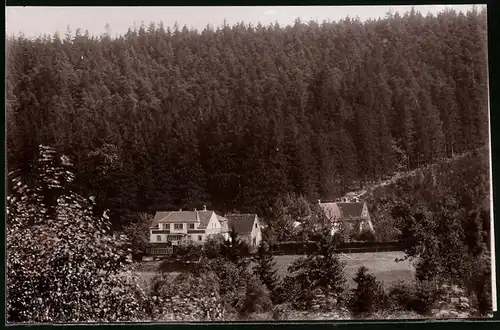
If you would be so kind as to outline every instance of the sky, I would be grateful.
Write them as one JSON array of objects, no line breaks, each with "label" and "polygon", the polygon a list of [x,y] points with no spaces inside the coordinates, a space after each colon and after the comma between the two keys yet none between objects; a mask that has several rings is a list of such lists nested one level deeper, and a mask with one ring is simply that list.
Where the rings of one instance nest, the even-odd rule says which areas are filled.
[{"label": "sky", "polygon": [[[362,20],[384,17],[389,11],[393,13],[398,12],[402,14],[411,9],[411,6],[258,6],[246,7],[242,6],[222,7],[142,7],[6,7],[6,25],[7,35],[17,35],[21,32],[27,37],[37,37],[41,35],[53,35],[58,31],[62,36],[66,32],[68,25],[73,33],[79,28],[83,31],[88,30],[90,35],[102,35],[105,31],[105,26],[108,22],[111,29],[111,36],[125,34],[129,27],[138,26],[143,22],[147,25],[151,22],[163,22],[166,27],[172,27],[176,21],[181,27],[185,25],[191,28],[201,30],[209,24],[215,27],[219,26],[226,20],[228,24],[232,25],[241,21],[255,25],[260,22],[263,26],[276,21],[281,25],[292,24],[295,18],[299,18],[303,21],[315,20],[320,22],[324,20],[337,21],[348,16],[352,18],[358,17]],[[473,5],[422,5],[414,8],[425,16],[429,13],[437,13],[447,8],[466,12]]]}]

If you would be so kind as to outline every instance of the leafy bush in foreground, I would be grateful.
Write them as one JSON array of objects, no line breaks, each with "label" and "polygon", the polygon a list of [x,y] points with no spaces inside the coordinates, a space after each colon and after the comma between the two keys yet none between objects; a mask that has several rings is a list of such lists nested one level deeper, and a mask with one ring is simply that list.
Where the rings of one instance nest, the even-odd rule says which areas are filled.
[{"label": "leafy bush in foreground", "polygon": [[217,258],[203,261],[196,273],[201,274],[207,272],[212,272],[217,275],[217,280],[219,284],[219,293],[223,300],[225,308],[229,313],[233,313],[242,316],[248,315],[250,313],[272,308],[272,303],[270,299],[270,293],[263,283],[257,278],[245,267],[233,263],[224,258]]},{"label": "leafy bush in foreground", "polygon": [[442,293],[441,287],[435,282],[430,281],[418,282],[415,284],[411,284],[400,281],[395,283],[389,291],[388,297],[392,310],[400,310],[413,311],[421,315],[429,315]]},{"label": "leafy bush in foreground", "polygon": [[19,177],[14,177],[7,203],[7,322],[57,322],[122,321],[136,320],[143,317],[142,305],[145,298],[134,277],[131,273],[126,274],[126,255],[125,242],[120,239],[113,239],[109,233],[109,224],[106,215],[96,217],[92,209],[93,204],[90,200],[72,192],[68,187],[74,178],[69,161],[65,156],[58,157],[52,148],[40,146],[38,162],[32,174],[32,186],[27,187]]},{"label": "leafy bush in foreground", "polygon": [[198,276],[188,273],[183,273],[175,277],[165,273],[158,275],[151,280],[151,290],[150,295],[153,307],[152,316],[154,320],[221,320],[224,316],[224,311],[222,301],[219,292],[219,285],[217,276],[212,271]]}]

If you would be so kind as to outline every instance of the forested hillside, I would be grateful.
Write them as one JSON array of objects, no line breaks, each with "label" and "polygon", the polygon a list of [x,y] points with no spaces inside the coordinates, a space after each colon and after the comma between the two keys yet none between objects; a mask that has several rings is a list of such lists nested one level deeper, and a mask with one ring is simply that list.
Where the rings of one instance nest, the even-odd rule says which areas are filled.
[{"label": "forested hillside", "polygon": [[235,209],[265,215],[277,196],[290,192],[304,195],[312,200],[333,198],[368,181],[375,180],[399,170],[413,169],[445,157],[484,145],[488,139],[486,10],[473,10],[464,15],[450,11],[424,17],[415,11],[368,22],[346,19],[335,23],[297,22],[292,26],[250,26],[242,24],[198,31],[152,24],[114,39],[107,33],[98,38],[81,32],[32,40],[22,37],[8,38],[7,43],[7,152],[9,169],[21,164],[23,173],[29,179],[30,166],[36,159],[38,144],[51,145],[73,157],[77,168],[78,187],[95,196],[100,208],[111,208],[114,224],[127,221],[123,215],[130,212],[206,206],[223,212]]}]

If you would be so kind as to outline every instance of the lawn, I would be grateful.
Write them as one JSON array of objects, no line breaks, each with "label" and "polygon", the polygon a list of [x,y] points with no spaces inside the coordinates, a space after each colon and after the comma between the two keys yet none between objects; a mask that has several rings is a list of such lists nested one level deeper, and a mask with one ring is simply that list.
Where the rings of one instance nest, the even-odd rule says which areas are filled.
[{"label": "lawn", "polygon": [[[364,266],[368,268],[371,273],[375,275],[376,278],[383,283],[385,287],[389,287],[392,283],[400,279],[410,281],[414,279],[414,269],[408,261],[400,262],[395,262],[395,258],[400,258],[404,256],[404,252],[379,252],[375,253],[361,253],[341,254],[341,260],[346,263],[346,274],[349,280],[349,285],[353,288],[354,282],[352,279],[360,266]],[[287,268],[292,262],[301,256],[286,255],[282,256],[275,256],[277,272],[282,276],[286,274]],[[155,274],[154,268],[156,268],[159,262],[148,263],[148,267],[141,267],[145,270],[139,271],[141,280],[145,282],[152,278]]]},{"label": "lawn", "polygon": [[[374,252],[372,253],[361,253],[341,254],[340,259],[346,263],[346,274],[349,280],[350,287],[354,285],[354,281],[352,280],[358,268],[362,266],[366,266],[373,275],[387,287],[391,285],[394,282],[401,279],[411,281],[414,277],[414,269],[408,261],[400,262],[395,262],[395,258],[402,258],[405,254],[402,252]],[[276,266],[280,275],[285,275],[288,267],[292,262],[301,256],[288,255],[283,256],[276,256]]]}]

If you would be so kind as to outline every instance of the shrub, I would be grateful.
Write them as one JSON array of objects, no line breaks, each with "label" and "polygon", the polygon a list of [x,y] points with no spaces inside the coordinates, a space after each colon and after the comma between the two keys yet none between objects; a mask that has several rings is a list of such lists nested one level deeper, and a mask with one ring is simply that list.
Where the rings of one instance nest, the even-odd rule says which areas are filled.
[{"label": "shrub", "polygon": [[368,269],[363,266],[359,268],[354,280],[357,284],[357,288],[353,290],[352,297],[350,303],[350,309],[353,314],[357,316],[368,315],[383,309],[387,306],[387,298],[381,284],[376,280],[374,276],[368,273]]},{"label": "shrub", "polygon": [[249,244],[244,241],[240,239],[238,234],[233,228],[230,233],[230,239],[223,242],[220,246],[220,255],[226,259],[239,267],[247,268],[250,260],[249,259],[251,255],[251,250]]},{"label": "shrub", "polygon": [[396,281],[389,290],[388,296],[390,308],[394,310],[410,310],[409,305],[410,307],[410,302],[414,297],[415,288],[411,285],[403,281]]},{"label": "shrub", "polygon": [[237,314],[241,312],[246,298],[247,284],[252,276],[245,268],[239,267],[226,259],[221,257],[214,259],[204,260],[200,266],[199,273],[212,272],[217,275],[217,280],[219,284],[219,294],[223,299],[225,308],[228,312]]},{"label": "shrub", "polygon": [[435,281],[423,281],[421,282],[417,282],[415,296],[409,307],[411,311],[412,310],[423,315],[426,315],[430,313],[433,307],[442,293],[441,289],[438,286]]},{"label": "shrub", "polygon": [[218,239],[209,239],[203,246],[203,257],[210,259],[213,259],[221,256],[222,254],[221,247],[222,241]]},{"label": "shrub", "polygon": [[204,259],[199,265],[198,274],[209,272],[217,275],[217,281],[219,284],[219,294],[224,302],[225,310],[230,314],[238,315],[238,317],[245,317],[252,313],[258,313],[268,311],[272,308],[271,294],[264,284],[245,267],[240,264],[236,264],[222,257],[212,259]]},{"label": "shrub", "polygon": [[489,254],[484,254],[476,266],[473,280],[474,290],[477,302],[477,306],[478,312],[482,315],[486,315],[492,312],[492,304],[491,287],[492,283],[491,278],[491,258]]},{"label": "shrub", "polygon": [[92,201],[71,191],[70,186],[74,178],[71,164],[66,156],[56,157],[55,149],[40,146],[39,160],[34,169],[32,186],[28,187],[18,178],[13,178],[13,186],[7,202],[7,318],[8,322],[65,322],[130,321],[144,318],[141,308],[145,297],[132,273],[128,273],[126,242],[119,238],[112,239],[109,229],[110,225],[105,212],[102,216],[95,216]]},{"label": "shrub", "polygon": [[363,230],[358,236],[357,234],[357,239],[358,241],[373,242],[377,241],[377,238],[375,234],[372,230]]},{"label": "shrub", "polygon": [[168,274],[161,274],[155,277],[151,281],[151,288],[150,295],[153,307],[152,317],[156,320],[222,320],[224,315],[223,303],[219,294],[219,288],[217,276],[212,271],[199,276],[195,276],[189,273],[185,273],[175,276]]},{"label": "shrub", "polygon": [[143,257],[151,246],[149,239],[150,231],[151,217],[146,213],[140,213],[135,216],[134,222],[128,225],[124,230],[124,234],[126,235],[128,243],[132,251],[131,250],[134,261],[141,261]]},{"label": "shrub", "polygon": [[442,290],[436,282],[428,281],[417,282],[415,285],[399,281],[401,282],[395,282],[389,292],[389,299],[392,309],[413,311],[423,315],[429,315],[442,293]]},{"label": "shrub", "polygon": [[293,311],[292,305],[289,303],[282,303],[284,304],[279,304],[274,306],[272,312],[272,318],[275,320],[286,320],[291,312]]},{"label": "shrub", "polygon": [[273,306],[270,295],[269,291],[263,283],[259,279],[255,278],[251,278],[246,284],[246,293],[245,298],[241,307],[238,312],[243,316],[248,315],[252,313],[260,313],[265,312],[271,310]]}]

